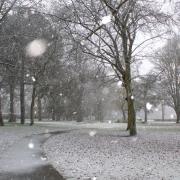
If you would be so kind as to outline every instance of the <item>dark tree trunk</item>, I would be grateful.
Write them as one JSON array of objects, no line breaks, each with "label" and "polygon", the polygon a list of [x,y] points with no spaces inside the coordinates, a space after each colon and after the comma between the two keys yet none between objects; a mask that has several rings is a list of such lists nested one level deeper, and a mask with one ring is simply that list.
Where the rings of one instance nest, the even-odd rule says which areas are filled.
[{"label": "dark tree trunk", "polygon": [[147,116],[148,112],[146,107],[146,103],[145,102],[144,109],[144,123],[147,123]]},{"label": "dark tree trunk", "polygon": [[124,109],[122,107],[123,120],[123,122],[127,122],[126,113]]},{"label": "dark tree trunk", "polygon": [[1,94],[0,96],[0,126],[4,126],[4,123],[2,114],[2,110],[1,99]]},{"label": "dark tree trunk", "polygon": [[83,120],[83,115],[82,106],[82,102],[80,98],[79,102],[80,100],[77,113],[77,117],[76,115],[77,119],[76,118],[77,122],[82,122]]},{"label": "dark tree trunk", "polygon": [[79,110],[77,116],[77,122],[82,122],[83,120],[82,112]]},{"label": "dark tree trunk", "polygon": [[131,80],[131,76],[130,65],[128,62],[126,65],[127,66],[126,69],[125,75],[123,79],[124,79],[124,83],[126,91],[127,99],[126,97],[128,109],[128,121],[127,130],[129,130],[130,134],[130,136],[133,136],[137,134],[136,125],[136,115],[134,105],[134,99],[131,98],[132,94]]},{"label": "dark tree trunk", "polygon": [[96,105],[95,110],[95,116],[96,120],[97,120],[101,122],[103,122],[103,112],[102,105],[102,101],[103,100],[99,99]]},{"label": "dark tree trunk", "polygon": [[176,123],[180,123],[180,112],[178,112],[177,114],[176,112],[177,118],[176,119]]},{"label": "dark tree trunk", "polygon": [[13,83],[10,83],[10,113],[9,122],[16,122],[16,118],[14,112],[14,87]]},{"label": "dark tree trunk", "polygon": [[41,98],[42,97],[38,96],[38,121],[42,121],[42,105]]},{"label": "dark tree trunk", "polygon": [[20,116],[21,124],[24,124],[25,122],[25,97],[24,82],[24,58],[22,58],[21,61],[21,72],[20,87],[20,111],[21,115]]},{"label": "dark tree trunk", "polygon": [[130,135],[133,136],[137,134],[136,127],[136,117],[135,112],[133,99],[132,101],[131,98],[128,98],[128,124],[127,131],[128,129],[130,131]]},{"label": "dark tree trunk", "polygon": [[176,113],[176,123],[180,123],[180,111],[177,107],[175,111]]},{"label": "dark tree trunk", "polygon": [[84,89],[81,85],[79,92],[78,105],[77,119],[77,122],[82,122],[83,120],[83,116],[82,103],[83,96],[84,90]]},{"label": "dark tree trunk", "polygon": [[34,109],[35,101],[36,93],[35,95],[36,91],[36,88],[34,83],[33,88],[31,102],[30,115],[30,125],[32,126],[34,123]]},{"label": "dark tree trunk", "polygon": [[55,114],[55,110],[53,106],[52,111],[52,121],[55,121],[56,119],[55,115],[56,116]]}]

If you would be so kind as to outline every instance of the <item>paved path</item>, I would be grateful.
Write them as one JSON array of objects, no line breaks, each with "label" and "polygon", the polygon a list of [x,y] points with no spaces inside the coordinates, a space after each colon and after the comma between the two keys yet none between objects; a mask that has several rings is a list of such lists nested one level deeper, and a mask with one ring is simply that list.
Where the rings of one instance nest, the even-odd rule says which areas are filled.
[{"label": "paved path", "polygon": [[[64,179],[48,162],[42,151],[41,145],[54,133],[50,134],[45,134],[35,135],[28,137],[24,138],[19,142],[13,145],[5,154],[0,160],[0,180],[64,180]],[[54,132],[57,133],[64,133],[62,132]]]}]

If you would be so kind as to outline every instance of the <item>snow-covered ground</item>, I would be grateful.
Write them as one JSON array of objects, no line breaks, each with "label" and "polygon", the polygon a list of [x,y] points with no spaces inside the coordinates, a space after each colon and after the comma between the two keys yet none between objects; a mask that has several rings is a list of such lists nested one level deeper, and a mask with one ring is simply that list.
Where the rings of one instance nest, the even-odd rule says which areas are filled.
[{"label": "snow-covered ground", "polygon": [[[119,124],[110,124],[110,129],[104,128],[105,124],[100,129],[100,124],[86,125],[81,125],[81,130],[76,130],[63,134],[54,136],[47,141],[44,145],[44,149],[50,161],[65,178],[77,180],[77,179],[84,180],[126,180],[126,179],[133,180],[179,180],[180,174],[180,127],[174,125],[152,126],[140,125],[139,129],[139,133],[137,137],[125,137],[128,133],[122,130]],[[118,125],[121,130],[117,129]]]},{"label": "snow-covered ground", "polygon": [[30,136],[34,134],[47,133],[50,131],[53,131],[60,130],[60,127],[57,128],[53,127],[48,127],[35,126],[37,125],[33,126],[25,125],[26,126],[16,125],[10,125],[12,126],[8,126],[0,127],[0,158],[1,158],[8,148],[18,141],[22,139],[23,137]]},{"label": "snow-covered ground", "polygon": [[8,126],[0,128],[0,159],[6,154],[6,150],[15,143],[19,141],[23,138],[35,134],[47,133],[51,131],[72,130],[65,133],[53,136],[46,141],[43,147],[48,159],[54,166],[65,178],[77,180],[77,179],[84,180],[124,180],[128,179],[135,180],[135,179],[139,180],[179,180],[180,174],[180,126],[172,123],[158,123],[152,122],[148,125],[138,124],[138,137],[127,137],[128,133],[124,129],[126,128],[126,124],[109,123],[87,123],[65,122],[54,122],[56,123],[48,122],[44,123],[42,122],[32,127],[26,126]]}]

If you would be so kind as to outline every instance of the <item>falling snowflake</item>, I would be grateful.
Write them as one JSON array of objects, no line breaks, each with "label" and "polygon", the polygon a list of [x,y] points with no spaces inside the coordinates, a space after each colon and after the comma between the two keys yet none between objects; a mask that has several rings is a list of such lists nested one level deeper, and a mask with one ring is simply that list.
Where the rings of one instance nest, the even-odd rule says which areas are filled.
[{"label": "falling snowflake", "polygon": [[47,159],[47,158],[42,156],[41,159],[42,161],[46,161]]},{"label": "falling snowflake", "polygon": [[95,131],[90,131],[89,134],[91,137],[95,136],[97,132]]},{"label": "falling snowflake", "polygon": [[134,96],[131,96],[131,99],[134,100]]},{"label": "falling snowflake", "polygon": [[35,82],[36,81],[35,77],[32,77],[32,81]]},{"label": "falling snowflake", "polygon": [[122,81],[120,81],[117,83],[118,87],[121,87],[122,85]]},{"label": "falling snowflake", "polygon": [[13,15],[14,14],[13,10],[10,10],[9,13],[9,15]]},{"label": "falling snowflake", "polygon": [[83,47],[85,43],[85,42],[83,39],[80,43]]},{"label": "falling snowflake", "polygon": [[47,48],[47,42],[45,40],[41,39],[37,39],[33,41],[28,44],[26,48],[26,52],[29,57],[36,57],[40,56],[44,54]]},{"label": "falling snowflake", "polygon": [[31,74],[26,74],[26,77],[29,77],[30,75]]},{"label": "falling snowflake", "polygon": [[73,115],[76,115],[77,113],[78,112],[73,112]]},{"label": "falling snowflake", "polygon": [[101,25],[103,25],[104,23],[104,25],[110,22],[111,22],[111,15],[106,15],[108,16],[104,16],[101,21]]},{"label": "falling snowflake", "polygon": [[110,124],[113,122],[110,120],[107,122]]},{"label": "falling snowflake", "polygon": [[30,149],[34,149],[34,145],[31,141],[28,145],[28,146]]},{"label": "falling snowflake", "polygon": [[63,94],[61,93],[58,95],[63,96]]},{"label": "falling snowflake", "polygon": [[97,178],[95,177],[93,177],[92,180],[97,180]]},{"label": "falling snowflake", "polygon": [[151,105],[148,101],[148,103],[146,103],[146,106],[147,110],[151,110],[152,106],[152,103]]},{"label": "falling snowflake", "polygon": [[160,110],[158,109],[157,107],[155,110],[156,112]]},{"label": "falling snowflake", "polygon": [[172,115],[171,113],[170,118],[173,119],[174,117],[173,113]]},{"label": "falling snowflake", "polygon": [[111,143],[116,144],[118,143],[118,140],[112,140]]}]

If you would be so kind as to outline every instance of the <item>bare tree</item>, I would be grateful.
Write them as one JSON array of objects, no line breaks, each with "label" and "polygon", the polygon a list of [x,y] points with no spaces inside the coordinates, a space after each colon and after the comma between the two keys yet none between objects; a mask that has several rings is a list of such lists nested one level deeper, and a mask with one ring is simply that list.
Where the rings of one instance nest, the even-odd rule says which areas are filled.
[{"label": "bare tree", "polygon": [[177,118],[176,121],[178,124],[180,121],[180,72],[179,63],[180,55],[179,44],[180,40],[178,36],[175,36],[174,38],[168,41],[166,45],[162,49],[160,52],[157,52],[157,57],[155,58],[159,60],[158,61],[156,60],[154,64],[155,64],[157,69],[161,72],[160,80],[160,84],[163,89],[166,93],[166,103],[173,108],[176,113]]},{"label": "bare tree", "polygon": [[14,6],[18,1],[19,0],[1,0],[0,5],[0,26],[1,24],[4,20],[5,20],[8,15],[8,13],[12,10]]},{"label": "bare tree", "polygon": [[133,94],[132,82],[131,67],[132,63],[136,60],[135,53],[139,47],[143,44],[149,40],[147,39],[135,47],[135,41],[137,33],[148,30],[154,32],[155,27],[157,28],[158,24],[162,24],[167,22],[167,16],[160,12],[160,9],[154,9],[154,5],[152,1],[136,0],[131,0],[111,1],[103,0],[95,1],[93,0],[89,1],[77,0],[70,3],[64,2],[63,11],[69,12],[61,16],[55,15],[61,20],[66,21],[68,29],[70,33],[73,37],[75,41],[79,41],[83,49],[84,53],[88,53],[93,57],[99,62],[105,64],[109,64],[112,68],[123,85],[126,91],[126,98],[128,106],[128,123],[127,130],[129,130],[131,135],[136,135],[136,115],[134,107],[134,101],[131,97]]},{"label": "bare tree", "polygon": [[148,110],[149,112],[151,108],[149,109],[147,108],[148,102],[151,105],[157,105],[159,102],[158,93],[156,92],[157,90],[156,83],[157,79],[157,75],[151,72],[150,73],[144,76],[141,76],[139,79],[139,81],[134,83],[134,91],[136,102],[136,109],[140,110],[143,109],[144,111],[144,122],[147,123],[148,117]]}]

